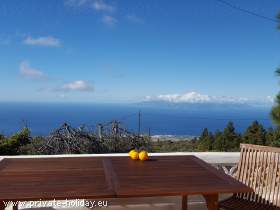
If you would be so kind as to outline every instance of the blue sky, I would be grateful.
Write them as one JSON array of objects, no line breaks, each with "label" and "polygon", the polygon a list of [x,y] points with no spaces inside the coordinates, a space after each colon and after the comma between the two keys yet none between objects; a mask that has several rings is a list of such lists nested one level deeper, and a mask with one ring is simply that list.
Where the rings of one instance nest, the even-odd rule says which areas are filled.
[{"label": "blue sky", "polygon": [[[266,100],[268,96],[274,96],[279,88],[274,71],[280,64],[280,30],[276,29],[276,23],[235,10],[216,0],[50,0],[46,1],[28,0],[0,0],[0,77],[0,101],[51,101],[106,102],[129,102],[153,99],[200,100],[218,98]],[[280,0],[227,0],[233,4],[265,16],[274,18],[280,9]]]}]

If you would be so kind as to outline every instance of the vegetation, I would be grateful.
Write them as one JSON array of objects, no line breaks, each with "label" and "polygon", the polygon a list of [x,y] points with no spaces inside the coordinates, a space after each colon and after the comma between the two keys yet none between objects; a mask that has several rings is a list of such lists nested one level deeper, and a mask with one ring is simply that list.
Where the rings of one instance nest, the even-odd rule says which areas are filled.
[{"label": "vegetation", "polygon": [[[276,97],[275,100],[275,104],[273,108],[272,107],[271,116],[273,121],[279,128],[280,126],[280,92],[279,92]],[[277,76],[280,76],[280,69],[279,67],[276,71]]]},{"label": "vegetation", "polygon": [[[271,116],[275,124],[279,127],[280,127],[280,92],[279,92],[276,97],[275,101],[275,105],[272,109],[271,114]],[[276,75],[279,76],[280,76],[280,69],[279,67],[276,71]],[[279,20],[280,22],[280,12],[279,12],[277,17]],[[278,26],[278,29],[280,29],[280,23]]]},{"label": "vegetation", "polygon": [[143,136],[127,135],[126,136],[116,135],[104,136],[100,138],[93,132],[88,131],[84,128],[73,128],[66,124],[63,125],[47,136],[38,136],[32,137],[30,129],[24,128],[19,132],[11,136],[0,135],[0,155],[42,155],[65,154],[90,154],[123,152],[127,152],[133,148],[135,148],[151,150],[151,148],[148,137]]},{"label": "vegetation", "polygon": [[0,135],[0,155],[34,155],[71,154],[89,154],[127,152],[134,148],[145,149],[151,152],[170,152],[205,151],[223,151],[227,152],[234,151],[239,151],[239,147],[240,143],[245,143],[280,147],[280,128],[273,128],[265,129],[259,122],[255,121],[241,134],[236,131],[233,123],[229,122],[223,131],[218,130],[213,133],[206,128],[204,129],[199,137],[195,137],[187,140],[180,140],[176,139],[172,140],[153,140],[148,136],[126,135],[112,135],[100,137],[94,133],[84,128],[71,128],[69,125],[65,124],[64,125],[47,136],[32,136],[30,129],[24,128],[16,134],[9,136]]},{"label": "vegetation", "polygon": [[239,147],[240,143],[255,144],[259,145],[272,146],[280,147],[280,128],[270,128],[266,130],[259,122],[255,121],[245,130],[245,132],[241,134],[236,132],[233,123],[229,122],[223,132],[217,131],[214,135],[210,132],[203,131],[198,141],[198,147],[197,147],[199,151],[226,151],[224,152],[233,151],[239,151]]},{"label": "vegetation", "polygon": [[31,137],[31,133],[29,129],[28,128],[24,128],[19,132],[9,137],[6,137],[2,135],[0,135],[0,154],[3,155],[16,155],[21,154],[21,148],[26,145],[30,143],[32,138]]},{"label": "vegetation", "polygon": [[174,141],[171,140],[163,141],[152,142],[151,145],[152,148],[151,149],[152,152],[178,152],[193,151],[197,151],[197,139],[193,138],[195,139],[190,140],[186,140]]}]

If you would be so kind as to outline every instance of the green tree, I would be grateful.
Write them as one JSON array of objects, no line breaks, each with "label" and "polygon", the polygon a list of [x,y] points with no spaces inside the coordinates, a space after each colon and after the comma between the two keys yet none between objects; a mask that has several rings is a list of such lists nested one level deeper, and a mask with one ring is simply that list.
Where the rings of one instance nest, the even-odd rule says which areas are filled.
[{"label": "green tree", "polygon": [[15,134],[8,138],[3,139],[0,144],[0,155],[16,155],[20,154],[20,147],[21,147],[31,142],[31,131],[27,128],[23,128],[21,131]]},{"label": "green tree", "polygon": [[265,138],[266,138],[266,142],[265,142],[267,146],[271,146],[280,147],[280,127],[278,127],[274,129],[272,128],[270,128],[267,130]]},{"label": "green tree", "polygon": [[214,138],[211,132],[209,132],[207,128],[205,128],[202,133],[199,139],[198,148],[199,151],[209,151],[213,150]]},{"label": "green tree", "polygon": [[41,148],[44,146],[44,142],[47,140],[45,138],[41,136],[36,136],[38,137],[33,137],[32,141],[31,142],[31,143],[21,146],[19,150],[20,154],[25,155],[42,155],[45,154],[41,152],[40,149]]},{"label": "green tree", "polygon": [[266,131],[260,123],[257,122],[259,121],[254,121],[247,129],[243,135],[242,141],[245,143],[261,145],[266,145]]},{"label": "green tree", "polygon": [[[280,92],[279,92],[276,97],[275,101],[275,105],[273,107],[271,111],[271,117],[274,123],[279,127],[280,127]],[[278,68],[275,73],[276,73],[277,76],[280,76],[280,68]],[[277,17],[280,21],[280,11],[277,16]],[[278,24],[278,29],[280,29],[280,24]]]},{"label": "green tree", "polygon": [[229,122],[224,130],[223,135],[223,142],[222,147],[223,145],[223,150],[221,151],[231,151],[238,150],[240,142],[240,135],[235,132],[235,130],[233,122]]},{"label": "green tree", "polygon": [[280,147],[280,139],[279,138],[275,140],[274,140],[271,145],[271,146],[276,147]]},{"label": "green tree", "polygon": [[274,140],[275,134],[275,130],[272,128],[268,128],[267,133],[266,131],[265,142],[267,146],[273,145],[272,144],[272,143]]},{"label": "green tree", "polygon": [[[280,127],[280,92],[279,92],[276,97],[275,100],[275,104],[272,108],[271,113],[271,117],[274,123],[279,127]],[[280,75],[280,67],[276,72],[279,77]]]},{"label": "green tree", "polygon": [[216,131],[214,135],[214,139],[213,150],[218,151],[223,151],[224,149],[224,137],[223,132],[219,131]]}]

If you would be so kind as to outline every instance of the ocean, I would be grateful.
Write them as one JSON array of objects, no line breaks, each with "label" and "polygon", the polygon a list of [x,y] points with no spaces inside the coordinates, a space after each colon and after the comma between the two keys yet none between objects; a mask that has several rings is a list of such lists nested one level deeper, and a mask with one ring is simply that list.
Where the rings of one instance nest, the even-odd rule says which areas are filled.
[{"label": "ocean", "polygon": [[272,123],[269,116],[270,108],[268,107],[255,108],[249,107],[235,109],[227,108],[217,108],[213,109],[204,108],[190,109],[186,108],[184,109],[168,107],[161,107],[160,105],[150,106],[135,104],[105,104],[53,103],[2,103],[0,105],[0,133],[8,135],[18,131],[23,127],[27,125],[31,130],[33,135],[47,135],[55,129],[59,127],[65,122],[69,123],[72,127],[77,127],[81,125],[85,125],[91,129],[95,129],[97,124],[101,123],[105,124],[113,120],[119,120],[122,126],[133,132],[137,132],[138,128],[138,112],[141,111],[141,133],[148,133],[150,128],[151,135],[170,135],[183,136],[181,135],[198,136],[202,132],[203,128],[207,128],[212,131],[222,130],[229,121],[233,121],[237,131],[242,132],[255,120],[257,120],[264,125],[265,128],[271,127]]}]

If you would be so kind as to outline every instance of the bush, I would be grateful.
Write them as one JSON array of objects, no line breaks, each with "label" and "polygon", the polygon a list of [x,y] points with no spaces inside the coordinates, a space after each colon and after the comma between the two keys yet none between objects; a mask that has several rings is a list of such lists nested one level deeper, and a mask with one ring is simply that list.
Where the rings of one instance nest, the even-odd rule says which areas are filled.
[{"label": "bush", "polygon": [[3,136],[1,137],[0,148],[0,155],[17,155],[21,154],[20,151],[20,147],[21,147],[30,143],[31,141],[31,131],[27,128],[23,128],[21,131],[15,134],[8,138],[3,137]]}]

